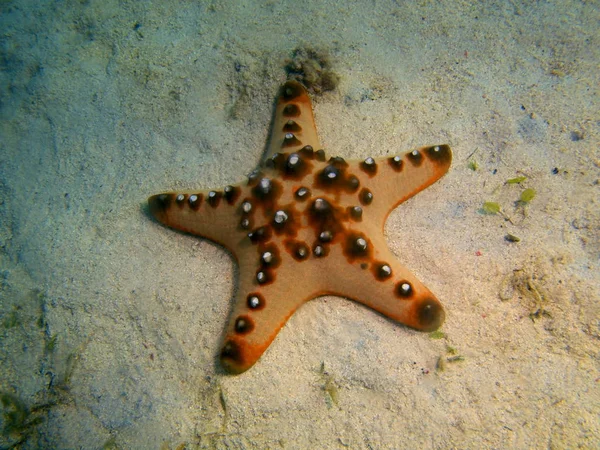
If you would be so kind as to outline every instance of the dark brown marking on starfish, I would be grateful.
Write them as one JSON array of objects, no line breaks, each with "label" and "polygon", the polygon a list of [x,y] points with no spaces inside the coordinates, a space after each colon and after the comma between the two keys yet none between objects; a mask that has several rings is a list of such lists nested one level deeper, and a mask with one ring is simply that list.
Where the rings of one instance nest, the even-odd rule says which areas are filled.
[{"label": "dark brown marking on starfish", "polygon": [[314,218],[318,219],[322,219],[332,214],[333,210],[332,204],[325,198],[319,197],[314,200],[311,209],[311,213]]},{"label": "dark brown marking on starfish", "polygon": [[[298,234],[300,226],[300,213],[295,209],[293,204],[291,205],[286,205],[275,212],[273,221],[272,223],[274,231],[276,235],[286,235],[290,237],[294,237]],[[284,220],[278,220],[283,216]]]},{"label": "dark brown marking on starfish", "polygon": [[282,158],[284,154],[280,152],[276,152],[269,158],[264,162],[265,167],[269,168],[270,169],[274,168],[276,166],[276,162]]},{"label": "dark brown marking on starfish", "polygon": [[258,181],[260,179],[263,177],[263,172],[257,169],[248,174],[248,180],[247,184],[250,186],[254,186]]},{"label": "dark brown marking on starfish", "polygon": [[375,161],[372,157],[369,157],[362,161],[359,166],[361,169],[363,171],[371,178],[377,174],[377,165]]},{"label": "dark brown marking on starfish", "polygon": [[223,197],[223,193],[218,191],[210,191],[207,195],[207,202],[210,206],[214,208],[218,207],[219,204],[222,197]]},{"label": "dark brown marking on starfish", "polygon": [[340,181],[342,177],[342,173],[340,168],[333,164],[329,164],[322,169],[317,175],[315,185],[322,189],[331,187],[335,187],[339,186]]},{"label": "dark brown marking on starfish", "polygon": [[333,233],[332,232],[328,230],[323,230],[325,231],[321,231],[318,237],[319,241],[323,243],[328,243],[332,241],[334,237]]},{"label": "dark brown marking on starfish", "polygon": [[184,207],[185,205],[185,201],[187,197],[187,195],[185,194],[179,194],[175,196],[175,201],[177,205],[180,209]]},{"label": "dark brown marking on starfish", "polygon": [[349,262],[353,262],[358,259],[369,259],[372,257],[373,247],[369,239],[361,233],[351,232],[346,236],[343,248],[344,254]]},{"label": "dark brown marking on starfish", "polygon": [[347,206],[347,211],[350,218],[357,222],[361,222],[362,221],[363,209],[359,206],[349,206],[348,208]]},{"label": "dark brown marking on starfish", "polygon": [[414,151],[407,154],[407,159],[411,162],[413,166],[418,167],[420,167],[423,162],[423,156],[421,152],[416,150],[414,150]]},{"label": "dark brown marking on starfish", "polygon": [[244,370],[237,369],[245,366],[245,360],[243,356],[243,353],[238,342],[230,339],[224,345],[222,349],[220,357],[223,365],[231,372],[238,373]]},{"label": "dark brown marking on starfish", "polygon": [[361,204],[366,206],[371,204],[373,200],[373,196],[372,192],[368,189],[364,188],[360,191],[359,196],[359,200]]},{"label": "dark brown marking on starfish", "polygon": [[237,186],[233,186],[229,185],[224,188],[224,197],[229,205],[234,205],[237,200],[241,194],[241,189]]},{"label": "dark brown marking on starfish", "polygon": [[248,236],[251,242],[254,244],[267,241],[271,238],[272,233],[270,227],[262,226],[248,233]]},{"label": "dark brown marking on starfish", "polygon": [[296,122],[291,119],[286,122],[286,123],[283,128],[283,131],[288,132],[294,132],[296,133],[301,131],[302,129],[300,125]]},{"label": "dark brown marking on starfish", "polygon": [[261,204],[266,210],[273,210],[277,201],[281,195],[283,190],[281,182],[264,177],[256,182],[252,189],[252,193],[257,201],[255,203]]},{"label": "dark brown marking on starfish", "polygon": [[281,99],[286,102],[294,99],[300,96],[304,93],[304,90],[300,84],[296,82],[286,82],[281,89]]},{"label": "dark brown marking on starfish", "polygon": [[249,215],[247,214],[253,215],[255,210],[253,203],[252,198],[247,197],[246,196],[240,204],[239,209],[240,214],[245,215]]},{"label": "dark brown marking on starfish", "polygon": [[168,210],[173,200],[173,194],[160,194],[150,197],[149,201],[149,205],[150,211],[153,216],[161,215],[162,216],[164,212]]},{"label": "dark brown marking on starfish", "polygon": [[245,231],[251,229],[253,226],[254,222],[252,217],[245,215],[241,218],[241,219],[239,223],[239,228],[241,231]]},{"label": "dark brown marking on starfish", "polygon": [[335,158],[330,158],[329,163],[320,171],[316,173],[314,183],[316,187],[330,193],[344,192],[351,193],[355,192],[358,188],[360,184],[359,180],[355,175],[351,175],[347,173],[348,163],[342,158],[337,157]]},{"label": "dark brown marking on starfish", "polygon": [[273,269],[278,267],[281,263],[280,253],[278,247],[273,243],[268,243],[264,245],[259,245],[258,252],[260,256],[260,262],[262,268],[268,268]]},{"label": "dark brown marking on starfish", "polygon": [[195,211],[198,211],[201,205],[203,198],[203,194],[199,193],[197,194],[191,194],[189,197],[188,202],[191,209]]},{"label": "dark brown marking on starfish", "polygon": [[411,284],[407,281],[403,280],[397,283],[396,284],[395,289],[394,291],[397,297],[404,299],[408,299],[412,297],[414,293],[414,291]]},{"label": "dark brown marking on starfish", "polygon": [[432,331],[438,328],[443,323],[445,316],[444,310],[438,301],[427,298],[418,305],[416,309],[416,317],[421,327],[424,331]]},{"label": "dark brown marking on starfish", "polygon": [[433,146],[426,149],[425,152],[428,158],[433,162],[440,166],[446,166],[450,164],[452,156],[450,148],[448,145],[441,145],[437,146]]},{"label": "dark brown marking on starfish", "polygon": [[300,149],[299,152],[303,157],[311,159],[311,160],[315,158],[315,153],[313,147],[309,145],[307,145]]},{"label": "dark brown marking on starfish", "polygon": [[265,307],[266,303],[264,298],[261,294],[257,293],[252,293],[247,296],[247,300],[246,303],[249,309],[255,311],[259,311],[263,309]]},{"label": "dark brown marking on starfish", "polygon": [[384,262],[378,261],[372,265],[372,271],[374,276],[377,280],[382,281],[386,280],[390,278],[392,274],[392,270],[390,265]]},{"label": "dark brown marking on starfish", "polygon": [[273,161],[272,167],[280,172],[284,180],[291,179],[296,180],[300,180],[313,170],[313,164],[310,160],[314,157],[311,152],[307,157],[307,152],[302,151],[298,152],[279,154],[267,161]]},{"label": "dark brown marking on starfish", "polygon": [[309,247],[303,242],[295,240],[285,240],[284,245],[288,254],[293,257],[297,261],[305,261],[308,257],[310,253]]},{"label": "dark brown marking on starfish", "polygon": [[336,204],[322,197],[319,197],[314,200],[310,208],[308,217],[309,219],[309,223],[314,229],[316,237],[319,238],[323,232],[331,232],[332,238],[342,231],[343,231],[343,226],[346,221],[345,210],[335,205]]},{"label": "dark brown marking on starfish", "polygon": [[323,162],[327,159],[326,158],[325,151],[322,149],[315,151],[315,156],[318,161]]},{"label": "dark brown marking on starfish", "polygon": [[320,258],[328,256],[330,250],[328,245],[327,245],[320,243],[315,243],[313,246],[313,255],[316,257]]},{"label": "dark brown marking on starfish", "polygon": [[259,285],[263,286],[271,284],[275,281],[276,277],[276,272],[270,268],[264,267],[259,269],[256,273],[255,280]]},{"label": "dark brown marking on starfish", "polygon": [[287,104],[283,109],[282,114],[286,117],[298,117],[300,114],[300,108],[295,104]]},{"label": "dark brown marking on starfish", "polygon": [[294,192],[294,196],[297,200],[301,202],[306,200],[310,197],[311,193],[310,189],[307,188],[303,186],[301,186]]},{"label": "dark brown marking on starfish", "polygon": [[282,148],[294,147],[298,146],[302,144],[300,140],[292,133],[287,133],[285,136],[283,141],[281,145]]},{"label": "dark brown marking on starfish", "polygon": [[235,321],[234,327],[236,334],[245,335],[249,333],[254,330],[255,325],[253,320],[248,315],[244,315],[238,317]]},{"label": "dark brown marking on starfish", "polygon": [[391,167],[397,172],[401,172],[403,168],[403,162],[401,157],[399,156],[393,156],[388,159],[388,162]]},{"label": "dark brown marking on starfish", "polygon": [[360,182],[358,178],[354,175],[349,175],[346,180],[347,184],[347,191],[351,193],[356,192],[360,185]]}]

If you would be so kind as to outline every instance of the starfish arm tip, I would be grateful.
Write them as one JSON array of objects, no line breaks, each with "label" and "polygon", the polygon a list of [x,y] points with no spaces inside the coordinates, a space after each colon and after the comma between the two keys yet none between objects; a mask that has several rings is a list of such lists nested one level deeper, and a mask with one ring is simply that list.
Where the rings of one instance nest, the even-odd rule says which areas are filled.
[{"label": "starfish arm tip", "polygon": [[259,345],[251,343],[244,339],[229,335],[226,338],[220,353],[219,357],[221,365],[225,371],[231,374],[240,374],[251,368],[260,358],[272,341],[272,339]]},{"label": "starfish arm tip", "polygon": [[168,194],[159,194],[148,197],[148,205],[150,214],[159,222],[164,223],[165,217],[165,212],[168,208],[170,203],[170,198]]},{"label": "starfish arm tip", "polygon": [[411,313],[411,321],[410,326],[419,330],[427,332],[433,331],[439,328],[443,323],[445,319],[445,313],[444,309],[438,300],[432,298],[428,298],[416,303]]},{"label": "starfish arm tip", "polygon": [[231,374],[241,374],[250,368],[254,363],[248,361],[244,354],[243,348],[240,343],[234,340],[227,340],[223,346],[220,355],[220,362],[225,371]]}]

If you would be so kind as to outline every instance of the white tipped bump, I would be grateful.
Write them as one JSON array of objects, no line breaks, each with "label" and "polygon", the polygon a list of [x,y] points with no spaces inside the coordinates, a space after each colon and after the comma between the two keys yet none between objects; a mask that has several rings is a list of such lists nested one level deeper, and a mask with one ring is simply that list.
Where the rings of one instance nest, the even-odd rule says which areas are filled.
[{"label": "white tipped bump", "polygon": [[289,216],[288,215],[285,211],[281,210],[279,210],[275,213],[274,217],[274,221],[275,223],[280,225],[284,223],[288,220]]},{"label": "white tipped bump", "polygon": [[240,332],[246,328],[247,324],[246,320],[242,318],[238,318],[236,321],[235,325],[236,331]]},{"label": "white tipped bump", "polygon": [[356,242],[355,242],[358,249],[362,250],[366,250],[367,246],[368,246],[367,242],[364,238],[360,237],[361,238],[357,238]]},{"label": "white tipped bump", "polygon": [[327,230],[322,232],[319,235],[319,240],[323,242],[328,242],[332,240],[333,236],[332,232]]},{"label": "white tipped bump", "polygon": [[302,197],[306,196],[308,193],[308,189],[304,187],[302,187],[297,190],[296,195],[301,198]]},{"label": "white tipped bump", "polygon": [[271,190],[271,180],[267,178],[262,178],[259,182],[258,186],[260,191],[264,194],[268,194]]},{"label": "white tipped bump", "polygon": [[318,211],[324,211],[328,209],[328,202],[322,198],[316,198],[314,202],[314,208]]},{"label": "white tipped bump", "polygon": [[253,309],[257,308],[260,304],[260,299],[256,296],[251,296],[248,300],[248,306]]},{"label": "white tipped bump", "polygon": [[292,153],[289,157],[287,161],[287,164],[289,168],[294,168],[299,163],[300,159],[299,155],[296,153]]}]

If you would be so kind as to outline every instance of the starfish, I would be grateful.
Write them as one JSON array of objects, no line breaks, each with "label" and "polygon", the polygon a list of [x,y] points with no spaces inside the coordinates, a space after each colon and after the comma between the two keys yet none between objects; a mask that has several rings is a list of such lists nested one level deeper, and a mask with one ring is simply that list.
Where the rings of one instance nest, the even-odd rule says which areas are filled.
[{"label": "starfish", "polygon": [[348,161],[340,157],[327,158],[320,147],[310,99],[302,85],[295,81],[288,81],[280,89],[265,157],[246,181],[217,190],[163,193],[149,198],[149,210],[153,217],[164,225],[212,240],[228,249],[239,263],[239,285],[220,355],[222,366],[230,373],[243,373],[258,360],[293,313],[308,300],[327,294],[345,297],[361,303],[396,321],[418,330],[433,331],[443,323],[445,314],[440,302],[413,274],[399,263],[386,244],[384,226],[388,215],[395,207],[441,178],[449,168],[453,154],[447,144],[425,147],[397,156]]}]

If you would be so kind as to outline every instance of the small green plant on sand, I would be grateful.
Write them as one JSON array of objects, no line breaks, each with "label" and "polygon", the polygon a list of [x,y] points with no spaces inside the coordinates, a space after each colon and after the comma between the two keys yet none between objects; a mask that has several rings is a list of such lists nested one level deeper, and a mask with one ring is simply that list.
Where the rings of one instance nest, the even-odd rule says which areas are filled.
[{"label": "small green plant on sand", "polygon": [[536,195],[536,194],[535,190],[531,188],[526,188],[521,194],[519,201],[524,204],[527,204],[531,202]]},{"label": "small green plant on sand", "polygon": [[325,370],[325,362],[322,362],[320,370],[320,374],[322,375],[324,383],[322,389],[326,394],[326,402],[329,409],[334,405],[338,406],[339,396],[338,389],[337,385],[333,376]]},{"label": "small green plant on sand", "polygon": [[498,214],[500,211],[500,206],[498,203],[494,202],[484,202],[483,206],[482,207],[482,211],[486,214],[491,214],[489,215]]}]

